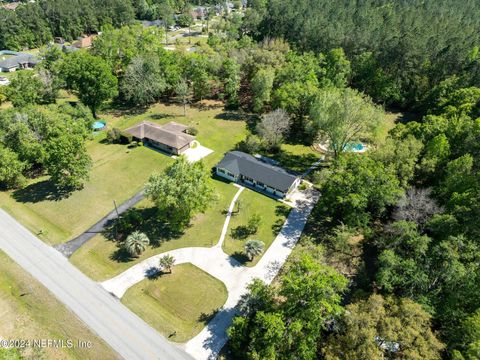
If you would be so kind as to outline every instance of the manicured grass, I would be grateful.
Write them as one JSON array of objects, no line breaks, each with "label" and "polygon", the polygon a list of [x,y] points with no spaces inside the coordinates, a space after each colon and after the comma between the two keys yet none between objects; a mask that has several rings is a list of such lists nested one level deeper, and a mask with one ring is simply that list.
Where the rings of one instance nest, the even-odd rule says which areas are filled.
[{"label": "manicured grass", "polygon": [[172,274],[163,274],[155,279],[146,279],[135,285],[128,290],[122,299],[122,303],[169,339],[176,342],[185,342],[199,333],[212,317],[218,309],[222,307],[227,298],[227,290],[223,283],[191,264],[182,264],[173,267]]},{"label": "manicured grass", "polygon": [[[248,260],[244,253],[244,246],[246,242],[251,239],[259,240],[265,242],[265,252],[273,241],[283,225],[290,209],[287,205],[251,190],[245,189],[239,198],[241,207],[239,213],[232,216],[226,238],[222,249],[228,254],[233,256],[238,260],[248,266],[254,266],[260,259],[262,255],[258,256],[251,261]],[[249,219],[254,214],[260,214],[262,221],[258,229],[257,233],[245,236],[246,234],[242,236],[242,231],[247,224]]]},{"label": "manicured grass", "polygon": [[97,134],[94,139],[88,143],[88,151],[92,158],[93,162],[90,179],[82,190],[73,192],[68,198],[58,198],[55,189],[45,176],[35,180],[23,189],[12,192],[0,192],[0,200],[1,206],[15,217],[34,233],[39,234],[42,239],[51,244],[57,244],[68,240],[80,234],[86,230],[114,208],[113,200],[120,204],[131,197],[143,187],[149,176],[155,170],[161,170],[174,161],[169,157],[144,147],[129,149],[122,145],[107,145],[100,142],[104,134]]},{"label": "manicured grass", "polygon": [[143,231],[148,235],[152,243],[140,257],[131,259],[121,256],[122,253],[115,242],[108,240],[101,234],[96,236],[74,253],[70,260],[74,264],[87,275],[93,279],[99,281],[106,280],[124,271],[133,265],[154,255],[174,249],[186,247],[210,247],[218,242],[225,219],[224,212],[228,207],[238,189],[230,184],[212,179],[218,198],[204,214],[199,214],[192,220],[191,225],[184,233],[168,236],[161,229],[161,224],[155,223],[153,204],[146,199],[136,206],[146,221]]},{"label": "manicured grass", "polygon": [[119,359],[116,353],[94,334],[72,313],[65,307],[45,288],[2,252],[0,252],[0,337],[7,339],[53,339],[66,340],[70,339],[75,343],[79,340],[92,342],[94,348],[88,349],[75,348],[69,349],[44,348],[40,353],[28,349],[22,354],[29,359],[47,359],[57,360],[76,359],[80,360],[89,359],[93,360],[100,359]]},{"label": "manicured grass", "polygon": [[202,106],[188,106],[186,116],[183,116],[183,106],[179,106],[175,104],[155,104],[145,111],[133,112],[112,111],[100,117],[105,119],[110,127],[116,127],[124,129],[134,125],[144,120],[160,124],[164,124],[168,122],[173,121],[197,128],[199,131],[196,137],[201,144],[215,151],[207,157],[203,159],[207,166],[212,167],[221,160],[225,152],[233,149],[235,145],[245,138],[247,133],[245,120],[249,117],[239,113],[224,111],[222,107],[218,106],[212,106],[207,102]]}]

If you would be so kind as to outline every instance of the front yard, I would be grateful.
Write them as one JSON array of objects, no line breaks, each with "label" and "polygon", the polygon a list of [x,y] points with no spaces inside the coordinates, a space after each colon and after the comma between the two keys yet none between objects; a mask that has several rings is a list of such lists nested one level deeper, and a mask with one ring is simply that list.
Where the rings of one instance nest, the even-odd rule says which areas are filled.
[{"label": "front yard", "polygon": [[[223,246],[223,250],[228,254],[247,266],[255,266],[260,259],[261,255],[256,257],[250,262],[244,253],[244,248],[246,241],[253,239],[265,242],[265,252],[271,244],[282,227],[290,210],[287,205],[251,190],[245,189],[239,198],[240,204],[240,211],[232,216],[227,234]],[[256,233],[252,234],[248,233],[247,226],[249,219],[255,214],[260,215],[261,222]]]},{"label": "front yard", "polygon": [[174,160],[168,157],[144,147],[129,149],[122,145],[107,145],[100,142],[104,135],[99,135],[88,144],[88,151],[92,158],[93,164],[89,180],[83,190],[74,192],[67,198],[59,198],[54,187],[45,177],[34,180],[23,189],[11,192],[0,192],[0,203],[3,208],[24,224],[27,228],[46,242],[52,244],[62,243],[80,234],[112,210],[114,199],[119,205],[142,189],[152,171],[163,169]]},{"label": "front yard", "polygon": [[74,253],[70,260],[74,264],[87,275],[95,280],[101,281],[106,280],[126,270],[133,265],[154,255],[178,248],[189,247],[211,247],[218,241],[225,218],[225,212],[238,189],[232,185],[212,179],[217,195],[217,199],[205,213],[197,215],[183,234],[177,234],[169,235],[161,230],[161,224],[157,222],[150,201],[144,200],[135,207],[142,215],[144,219],[144,224],[141,230],[145,232],[151,241],[151,244],[139,258],[130,258],[122,256],[122,252],[118,247],[116,242],[109,240],[104,236],[100,234],[96,236]]},{"label": "front yard", "polygon": [[171,274],[162,274],[155,278],[143,280],[129,289],[122,299],[122,303],[169,339],[176,342],[185,342],[198,334],[216,312],[227,301],[227,290],[223,283],[191,264],[181,264],[173,267]]}]

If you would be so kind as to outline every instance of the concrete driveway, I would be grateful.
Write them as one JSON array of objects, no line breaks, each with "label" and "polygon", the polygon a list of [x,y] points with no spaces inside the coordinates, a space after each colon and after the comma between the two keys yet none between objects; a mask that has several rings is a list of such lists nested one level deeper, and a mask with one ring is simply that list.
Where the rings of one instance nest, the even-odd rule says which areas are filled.
[{"label": "concrete driveway", "polygon": [[186,351],[196,359],[200,360],[215,359],[227,340],[226,330],[230,326],[232,319],[238,312],[237,305],[242,296],[247,292],[247,286],[255,278],[261,279],[268,284],[273,280],[287,259],[301,235],[310,213],[319,197],[318,193],[312,189],[305,190],[302,196],[297,196],[295,206],[290,213],[282,229],[274,241],[264,254],[256,266],[252,267],[243,266],[230,256],[223,252],[222,245],[234,205],[243,189],[241,186],[230,205],[219,241],[216,245],[210,248],[181,248],[153,256],[133,266],[117,276],[101,284],[106,290],[120,298],[133,285],[146,278],[152,269],[156,269],[160,258],[166,254],[172,255],[176,259],[176,264],[191,263],[224,283],[228,291],[228,297],[226,302],[209,324],[194,338],[184,344]]},{"label": "concrete driveway", "polygon": [[195,146],[188,149],[183,153],[189,162],[193,163],[194,162],[198,161],[212,153],[214,151],[201,145],[198,141],[194,141]]}]

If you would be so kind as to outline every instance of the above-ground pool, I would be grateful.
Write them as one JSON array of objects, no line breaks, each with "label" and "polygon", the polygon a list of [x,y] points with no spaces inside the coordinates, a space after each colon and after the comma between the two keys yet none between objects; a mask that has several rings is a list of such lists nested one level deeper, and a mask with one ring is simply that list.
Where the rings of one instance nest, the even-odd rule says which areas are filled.
[{"label": "above-ground pool", "polygon": [[355,142],[357,143],[349,143],[345,146],[344,150],[348,152],[363,152],[367,149],[365,145],[360,142]]},{"label": "above-ground pool", "polygon": [[92,128],[96,131],[102,130],[106,126],[106,122],[102,120],[98,121],[95,121],[92,126]]}]

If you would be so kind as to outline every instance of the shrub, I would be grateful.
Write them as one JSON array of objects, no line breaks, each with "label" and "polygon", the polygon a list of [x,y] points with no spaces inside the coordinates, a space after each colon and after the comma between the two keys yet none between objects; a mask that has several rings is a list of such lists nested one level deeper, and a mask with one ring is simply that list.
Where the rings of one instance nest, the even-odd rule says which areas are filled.
[{"label": "shrub", "polygon": [[262,147],[262,143],[261,139],[257,136],[255,135],[249,134],[245,140],[241,141],[238,145],[238,150],[248,153],[253,154],[259,151]]},{"label": "shrub", "polygon": [[195,136],[198,134],[198,129],[194,127],[191,126],[186,129],[186,133],[190,135]]},{"label": "shrub", "polygon": [[257,233],[258,229],[261,224],[262,220],[260,215],[258,214],[254,214],[249,218],[247,226],[249,234],[252,235],[256,233]]},{"label": "shrub", "polygon": [[109,143],[118,143],[120,139],[121,134],[121,130],[117,129],[119,128],[114,128],[109,130],[108,130],[106,134],[106,138]]}]

